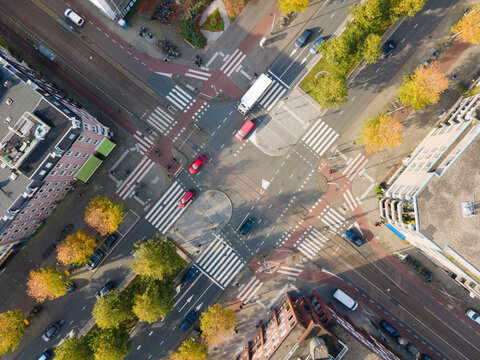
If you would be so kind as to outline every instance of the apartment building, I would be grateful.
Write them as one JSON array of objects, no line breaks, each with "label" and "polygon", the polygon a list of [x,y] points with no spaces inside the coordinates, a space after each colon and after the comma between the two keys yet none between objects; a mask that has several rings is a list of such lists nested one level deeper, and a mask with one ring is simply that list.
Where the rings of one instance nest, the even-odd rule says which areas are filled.
[{"label": "apartment building", "polygon": [[480,297],[480,220],[478,216],[479,208],[476,199],[480,198],[480,173],[478,165],[480,157],[479,123],[480,115],[480,94],[465,99],[461,99],[448,111],[446,116],[427,135],[389,182],[389,186],[379,204],[380,215],[388,221],[388,227],[400,237],[420,249],[435,263],[449,273],[451,277],[468,290],[472,296]]},{"label": "apartment building", "polygon": [[110,130],[60,92],[50,83],[23,63],[16,59],[5,49],[0,47],[0,223],[0,265],[19,243],[28,239],[53,211],[65,196],[71,192],[77,179],[86,182],[115,145],[110,140]]}]

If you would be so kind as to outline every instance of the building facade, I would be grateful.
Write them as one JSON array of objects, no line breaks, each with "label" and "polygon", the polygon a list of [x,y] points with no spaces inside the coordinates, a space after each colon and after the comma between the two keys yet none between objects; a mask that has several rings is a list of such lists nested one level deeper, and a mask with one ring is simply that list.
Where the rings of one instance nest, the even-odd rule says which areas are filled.
[{"label": "building facade", "polygon": [[436,125],[418,146],[389,182],[385,195],[379,202],[380,215],[388,221],[388,227],[399,236],[423,251],[430,259],[449,273],[451,277],[468,290],[472,296],[480,297],[480,222],[477,218],[478,208],[474,198],[480,196],[480,174],[478,170],[480,143],[478,136],[480,132],[480,93],[468,98],[460,99],[448,112],[445,118]]},{"label": "building facade", "polygon": [[89,0],[92,4],[96,6],[102,13],[113,21],[117,19],[123,19],[126,15],[132,8],[136,2],[141,0]]},{"label": "building facade", "polygon": [[1,83],[0,94],[0,261],[1,264],[18,243],[29,238],[49,215],[53,212],[62,199],[73,190],[73,186],[77,178],[86,182],[104,157],[115,147],[109,140],[110,130],[59,91],[50,83],[23,63],[16,59],[5,49],[0,47],[0,79]]}]

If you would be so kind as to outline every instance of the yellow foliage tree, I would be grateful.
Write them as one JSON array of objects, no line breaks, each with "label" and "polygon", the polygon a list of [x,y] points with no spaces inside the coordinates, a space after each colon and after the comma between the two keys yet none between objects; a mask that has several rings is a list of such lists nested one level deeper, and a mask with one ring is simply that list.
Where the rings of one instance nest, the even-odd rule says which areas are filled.
[{"label": "yellow foliage tree", "polygon": [[395,119],[391,116],[386,114],[381,114],[377,116],[373,116],[363,123],[362,129],[360,130],[358,142],[365,145],[367,152],[371,153],[375,153],[384,149],[389,149],[402,143],[402,126],[399,121]]},{"label": "yellow foliage tree", "polygon": [[215,346],[220,344],[224,341],[232,336],[236,325],[237,324],[234,311],[227,308],[224,310],[220,304],[216,304],[213,306],[209,306],[207,311],[201,314],[200,325],[205,340],[211,345]]},{"label": "yellow foliage tree", "polygon": [[67,288],[72,285],[72,282],[65,272],[59,270],[52,267],[48,267],[46,268],[40,268],[37,270],[30,271],[29,278],[27,282],[27,286],[28,288],[27,293],[39,302],[43,302],[47,299],[54,299],[64,295],[67,291]]},{"label": "yellow foliage tree", "polygon": [[180,346],[177,352],[170,356],[169,360],[206,360],[208,356],[208,350],[205,344],[201,344],[191,339],[184,341]]},{"label": "yellow foliage tree", "polygon": [[99,232],[103,236],[104,236],[117,230],[118,226],[122,221],[123,213],[123,205],[113,203],[108,197],[101,195],[92,199],[87,207],[84,217],[87,224]]},{"label": "yellow foliage tree", "polygon": [[12,310],[5,313],[0,313],[0,355],[4,354],[10,350],[15,350],[19,344],[22,338],[26,328],[24,321],[24,317],[21,310]]},{"label": "yellow foliage tree", "polygon": [[96,241],[93,237],[89,236],[83,231],[80,231],[75,234],[67,236],[65,240],[57,247],[57,258],[59,262],[65,265],[75,264],[80,265],[85,264],[93,253],[96,246]]},{"label": "yellow foliage tree", "polygon": [[310,0],[279,0],[279,7],[282,12],[286,14],[293,11],[294,12],[305,11],[309,4],[310,4]]},{"label": "yellow foliage tree", "polygon": [[452,26],[451,31],[455,33],[460,32],[459,36],[461,40],[474,44],[478,44],[480,41],[480,6],[474,6],[469,12],[465,14],[462,18],[456,25]]},{"label": "yellow foliage tree", "polygon": [[412,76],[406,76],[400,88],[399,95],[399,99],[406,105],[411,104],[414,109],[418,110],[423,108],[427,105],[431,105],[437,103],[442,93],[448,86],[448,81],[440,67],[439,61],[433,61],[429,66],[421,65]]}]

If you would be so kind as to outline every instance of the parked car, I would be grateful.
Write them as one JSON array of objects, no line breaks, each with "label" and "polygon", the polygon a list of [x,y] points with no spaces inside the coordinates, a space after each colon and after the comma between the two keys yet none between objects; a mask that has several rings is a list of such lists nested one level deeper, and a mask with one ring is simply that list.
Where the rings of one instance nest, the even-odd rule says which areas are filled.
[{"label": "parked car", "polygon": [[53,242],[57,245],[58,245],[63,241],[64,241],[67,236],[72,233],[74,227],[73,224],[68,224],[62,231],[57,239]]},{"label": "parked car", "polygon": [[184,195],[178,202],[178,206],[182,208],[184,208],[188,203],[188,202],[192,200],[194,196],[194,192],[192,190],[188,190]]},{"label": "parked car", "polygon": [[382,54],[382,58],[385,59],[386,59],[391,56],[392,53],[395,48],[396,48],[397,44],[395,40],[389,39],[391,40],[388,40],[384,48],[384,50]]},{"label": "parked car", "polygon": [[310,36],[312,32],[308,29],[306,29],[296,41],[295,44],[296,47],[299,48],[303,46],[306,42]]},{"label": "parked car", "polygon": [[43,340],[45,341],[49,341],[59,330],[61,326],[59,322],[54,322],[46,329],[42,336]]},{"label": "parked car", "polygon": [[189,314],[185,320],[181,325],[180,327],[180,331],[185,332],[195,321],[198,317],[198,312],[195,310],[189,313]]},{"label": "parked car", "polygon": [[93,270],[99,263],[103,257],[104,255],[102,251],[98,250],[96,250],[92,256],[91,256],[89,261],[86,266],[87,269],[89,270]]},{"label": "parked car", "polygon": [[476,311],[472,309],[468,309],[466,312],[466,316],[470,318],[472,320],[478,324],[480,324],[480,319],[479,315]]},{"label": "parked car", "polygon": [[111,234],[105,241],[103,244],[103,247],[107,250],[109,250],[113,245],[118,238],[118,235],[114,234]]},{"label": "parked car", "polygon": [[251,217],[247,218],[249,219],[246,219],[239,229],[239,231],[242,235],[246,235],[250,230],[254,224],[255,220]]},{"label": "parked car", "polygon": [[40,356],[37,360],[51,360],[53,358],[52,355],[51,351],[49,350],[45,350]]},{"label": "parked car", "polygon": [[399,335],[398,331],[391,325],[388,322],[384,320],[382,320],[380,324],[381,327],[389,333],[392,337],[397,338]]},{"label": "parked car", "polygon": [[196,174],[205,162],[206,162],[206,158],[202,155],[200,155],[193,163],[189,168],[189,172],[192,174]]},{"label": "parked car", "polygon": [[326,38],[324,37],[320,37],[313,45],[310,49],[310,53],[312,54],[316,54],[320,51],[318,51],[318,47],[320,46],[322,42],[326,40]]},{"label": "parked car", "polygon": [[420,352],[419,351],[414,345],[410,344],[407,348],[407,351],[413,355],[416,355]]},{"label": "parked car", "polygon": [[364,243],[363,242],[352,230],[348,229],[347,229],[345,233],[345,237],[356,245],[359,246],[360,246]]},{"label": "parked car", "polygon": [[67,292],[74,292],[76,288],[76,287],[75,283],[71,283],[73,284],[71,285],[67,288]]},{"label": "parked car", "polygon": [[71,9],[70,8],[65,11],[64,15],[77,25],[80,26],[82,26],[85,22],[84,18],[82,17],[77,13]]},{"label": "parked car", "polygon": [[183,278],[181,282],[182,284],[182,286],[186,286],[198,273],[199,271],[197,267],[193,266],[187,273]]},{"label": "parked car", "polygon": [[251,131],[254,127],[255,125],[252,120],[247,120],[238,131],[235,136],[237,140],[242,141]]},{"label": "parked car", "polygon": [[104,287],[95,294],[95,298],[98,299],[104,296],[110,291],[114,289],[115,289],[113,282],[108,281],[104,286]]}]

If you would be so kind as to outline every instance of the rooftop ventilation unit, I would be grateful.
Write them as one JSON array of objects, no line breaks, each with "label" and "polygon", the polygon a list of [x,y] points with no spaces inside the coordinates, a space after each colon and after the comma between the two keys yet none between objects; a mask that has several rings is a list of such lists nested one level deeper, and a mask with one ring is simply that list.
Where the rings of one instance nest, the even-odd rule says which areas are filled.
[{"label": "rooftop ventilation unit", "polygon": [[463,218],[469,218],[475,216],[475,211],[474,206],[472,201],[465,201],[467,202],[462,202],[462,212]]}]

